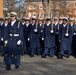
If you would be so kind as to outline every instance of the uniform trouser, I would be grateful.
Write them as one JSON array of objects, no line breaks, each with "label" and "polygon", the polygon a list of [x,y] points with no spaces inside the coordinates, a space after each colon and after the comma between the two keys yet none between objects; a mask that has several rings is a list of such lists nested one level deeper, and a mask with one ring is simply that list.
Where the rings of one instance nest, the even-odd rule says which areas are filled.
[{"label": "uniform trouser", "polygon": [[42,54],[47,55],[49,51],[50,54],[49,54],[52,58],[54,56],[55,52],[55,51],[54,47],[50,48],[45,47],[47,48],[44,49],[44,53]]},{"label": "uniform trouser", "polygon": [[42,50],[38,47],[36,48],[31,48],[31,55],[34,55],[35,50],[37,50],[37,54],[40,55],[40,50]]},{"label": "uniform trouser", "polygon": [[59,52],[59,48],[60,44],[59,39],[59,35],[57,33],[55,36],[55,47],[56,45],[55,49],[56,47],[56,52],[55,52],[58,56]]},{"label": "uniform trouser", "polygon": [[23,40],[23,53],[26,53],[26,42],[27,41]]},{"label": "uniform trouser", "polygon": [[66,54],[68,57],[71,53],[71,50],[60,50],[59,54],[62,55]]},{"label": "uniform trouser", "polygon": [[43,54],[44,50],[44,41],[41,40],[40,44],[41,42],[41,54]]},{"label": "uniform trouser", "polygon": [[30,54],[30,44],[28,40],[26,38],[26,53],[29,54]]},{"label": "uniform trouser", "polygon": [[3,47],[3,41],[0,41],[0,53],[2,53]]},{"label": "uniform trouser", "polygon": [[7,67],[12,65],[10,64],[14,64],[15,66],[19,66],[20,64],[20,54],[16,54],[15,56],[10,55],[12,54],[7,54],[4,58],[4,59],[6,66]]}]

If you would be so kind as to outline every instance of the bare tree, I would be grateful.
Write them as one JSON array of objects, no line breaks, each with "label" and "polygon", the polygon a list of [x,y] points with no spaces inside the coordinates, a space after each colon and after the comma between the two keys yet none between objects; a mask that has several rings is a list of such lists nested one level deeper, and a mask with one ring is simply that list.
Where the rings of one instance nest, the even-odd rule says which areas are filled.
[{"label": "bare tree", "polygon": [[42,0],[43,7],[45,15],[43,16],[46,17],[50,17],[50,14],[52,10],[50,12],[50,4],[52,4],[52,0]]},{"label": "bare tree", "polygon": [[[25,8],[24,9],[25,5],[25,0],[3,0],[4,2],[3,6],[4,4],[4,8],[6,8],[8,13],[12,12],[16,12],[18,15],[18,17],[24,16]],[[6,12],[6,14],[7,14],[7,13]]]}]

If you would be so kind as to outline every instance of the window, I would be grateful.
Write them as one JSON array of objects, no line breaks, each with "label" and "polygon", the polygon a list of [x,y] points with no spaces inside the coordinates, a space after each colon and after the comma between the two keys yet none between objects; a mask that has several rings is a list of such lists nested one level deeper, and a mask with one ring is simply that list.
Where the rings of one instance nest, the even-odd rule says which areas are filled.
[{"label": "window", "polygon": [[69,3],[67,3],[67,7],[70,7],[72,5]]},{"label": "window", "polygon": [[29,5],[29,9],[35,9],[37,7],[34,5]]},{"label": "window", "polygon": [[76,4],[75,2],[75,6],[76,8]]},{"label": "window", "polygon": [[43,14],[42,12],[39,12],[39,16],[40,18],[44,15]]},{"label": "window", "polygon": [[29,9],[32,9],[32,5],[29,5]]},{"label": "window", "polygon": [[60,8],[59,4],[57,4],[56,7],[58,10]]},{"label": "window", "polygon": [[43,7],[42,3],[41,5],[40,3],[39,8],[42,9]]},{"label": "window", "polygon": [[74,12],[75,16],[76,14],[76,9]]},{"label": "window", "polygon": [[29,17],[36,16],[36,12],[29,12]]},{"label": "window", "polygon": [[33,12],[33,16],[36,16],[36,12]]},{"label": "window", "polygon": [[53,8],[53,4],[50,4],[50,7]]},{"label": "window", "polygon": [[32,17],[32,12],[29,12],[29,17]]}]

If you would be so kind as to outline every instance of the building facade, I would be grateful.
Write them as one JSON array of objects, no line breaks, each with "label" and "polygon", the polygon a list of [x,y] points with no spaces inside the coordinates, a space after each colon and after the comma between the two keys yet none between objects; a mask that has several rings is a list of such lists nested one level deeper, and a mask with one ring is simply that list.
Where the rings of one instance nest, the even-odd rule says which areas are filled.
[{"label": "building facade", "polygon": [[0,18],[3,18],[3,0],[0,0]]},{"label": "building facade", "polygon": [[[52,15],[52,16],[55,16],[55,17],[58,16],[59,17],[59,16],[67,16],[67,17],[71,17],[74,18],[76,22],[76,1],[70,1],[68,0],[66,1],[66,3],[57,1],[54,2],[50,5],[50,11],[52,12],[50,13],[50,16]],[[26,15],[27,17],[36,16],[36,17],[43,17],[43,19],[45,14],[44,15],[43,4],[42,4],[42,0],[26,0]],[[52,10],[52,11],[51,11]]]},{"label": "building facade", "polygon": [[[26,5],[26,16],[29,17],[33,16],[40,17],[44,17],[44,13],[43,6],[41,0],[40,1],[38,0],[39,1],[35,0],[36,1],[32,0],[32,2],[27,2]],[[28,0],[26,0],[26,1],[27,1]]]}]

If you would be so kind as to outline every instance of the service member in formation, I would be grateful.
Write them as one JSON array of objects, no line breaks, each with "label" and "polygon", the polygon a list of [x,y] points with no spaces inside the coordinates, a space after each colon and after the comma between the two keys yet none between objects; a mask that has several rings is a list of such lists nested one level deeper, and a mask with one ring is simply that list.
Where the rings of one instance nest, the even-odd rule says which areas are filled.
[{"label": "service member in formation", "polygon": [[42,35],[44,27],[43,21],[45,20],[43,18],[39,18],[38,21],[38,23],[40,27],[40,42],[41,52],[40,50],[41,56],[43,54],[44,50],[44,40],[42,40]]},{"label": "service member in formation", "polygon": [[60,27],[59,34],[60,48],[59,54],[58,57],[59,59],[63,59],[63,57],[66,53],[66,58],[70,58],[69,57],[71,53],[71,44],[70,40],[72,40],[71,37],[72,34],[71,33],[70,26],[68,22],[68,20],[65,16],[63,19],[63,22],[61,26]]},{"label": "service member in formation", "polygon": [[6,52],[4,58],[5,63],[6,67],[6,70],[10,70],[11,68],[11,64],[14,64],[15,65],[15,69],[18,69],[20,64],[20,58],[21,48],[22,50],[21,42],[23,38],[23,29],[21,23],[16,20],[17,13],[13,12],[10,13],[11,20],[8,24],[8,40],[5,41],[6,48]]},{"label": "service member in formation", "polygon": [[24,36],[25,34],[26,46],[26,53],[29,54],[30,54],[30,44],[28,40],[28,33],[30,22],[30,18],[26,17],[25,20],[25,28],[24,26],[25,31]]},{"label": "service member in formation", "polygon": [[55,31],[56,29],[55,38],[55,46],[56,52],[55,53],[57,57],[59,53],[60,42],[59,41],[59,30],[62,23],[62,18],[60,16],[59,21],[57,17],[55,17],[54,19]]},{"label": "service member in formation", "polygon": [[46,20],[46,24],[44,26],[44,30],[42,36],[42,40],[44,40],[44,51],[42,57],[43,58],[47,58],[45,57],[49,54],[50,57],[53,57],[55,53],[55,27],[53,23],[52,23],[50,18],[47,18]]},{"label": "service member in formation", "polygon": [[25,33],[26,29],[25,28],[25,17],[23,17],[21,21],[21,22],[23,29],[23,35],[22,48],[21,55],[25,55],[26,53],[26,46]]},{"label": "service member in formation", "polygon": [[56,17],[54,17],[54,23],[56,32],[55,35],[55,50],[56,48],[55,54],[58,55],[59,49],[59,28],[60,24],[58,22],[58,18]]},{"label": "service member in formation", "polygon": [[3,42],[3,26],[2,28],[3,22],[2,23],[3,19],[1,17],[0,19],[0,54],[2,54],[2,50]]},{"label": "service member in formation", "polygon": [[5,41],[8,40],[8,27],[9,19],[10,18],[6,17],[4,18],[4,22],[2,26],[3,30],[3,45],[2,54],[4,57],[6,50],[6,48]]},{"label": "service member in formation", "polygon": [[75,58],[76,58],[76,23],[73,23],[73,32],[72,45],[72,53]]},{"label": "service member in formation", "polygon": [[40,55],[40,28],[37,22],[36,23],[37,18],[33,17],[32,19],[32,23],[29,25],[29,29],[28,34],[29,32],[28,37],[28,41],[30,41],[30,47],[31,51],[30,56],[33,57],[34,57],[34,55],[35,51],[37,55]]},{"label": "service member in formation", "polygon": [[70,27],[71,33],[72,34],[71,37],[72,40],[70,40],[71,44],[71,54],[73,54],[73,44],[74,46],[73,42],[74,44],[73,40],[74,28],[74,18],[69,18]]}]

